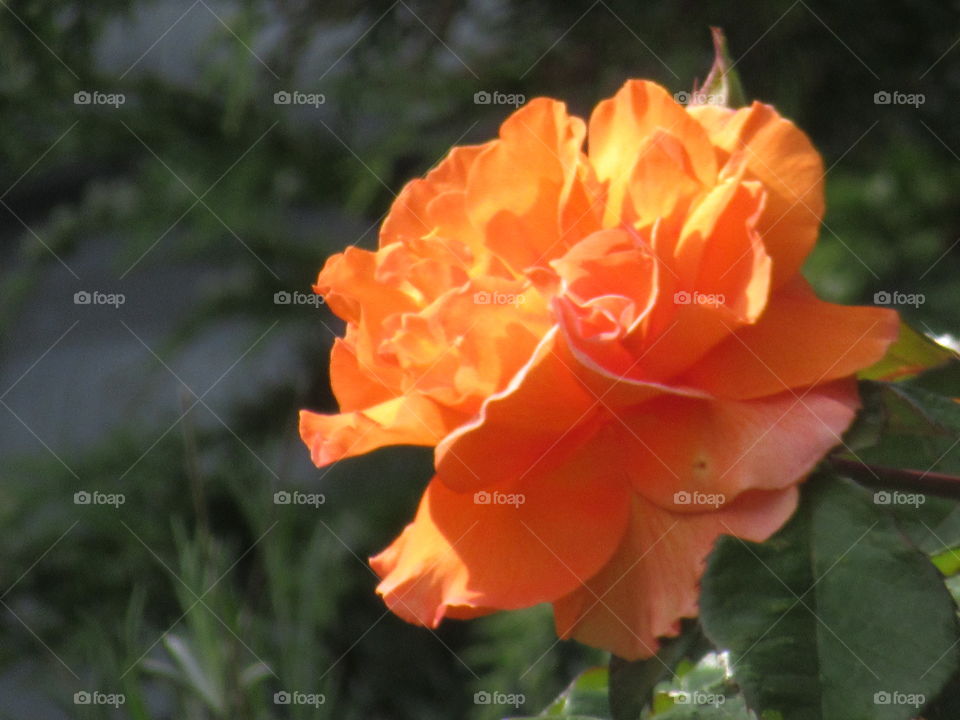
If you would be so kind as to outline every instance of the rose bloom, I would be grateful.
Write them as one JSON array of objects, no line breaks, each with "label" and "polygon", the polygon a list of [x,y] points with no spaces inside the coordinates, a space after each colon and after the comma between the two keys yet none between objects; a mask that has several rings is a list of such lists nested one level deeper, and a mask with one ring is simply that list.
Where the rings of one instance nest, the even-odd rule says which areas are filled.
[{"label": "rose bloom", "polygon": [[552,602],[557,632],[632,660],[656,653],[659,637],[677,635],[681,618],[697,616],[698,582],[713,544],[722,533],[761,542],[782,526],[797,507],[798,485],[847,429],[859,405],[855,373],[879,360],[898,335],[898,316],[885,308],[838,306],[818,299],[799,270],[815,243],[823,210],[822,161],[806,136],[769,105],[683,107],[656,83],[630,80],[613,98],[600,102],[587,124],[558,101],[538,98],[506,118],[495,141],[455,149],[425,177],[406,184],[382,225],[376,253],[351,247],[327,261],[314,288],[347,326],[331,351],[331,381],[341,414],[301,413],[301,434],[318,466],[396,443],[435,447],[435,469],[413,521],[372,563],[387,607],[405,620],[435,628],[444,617],[465,618]]}]

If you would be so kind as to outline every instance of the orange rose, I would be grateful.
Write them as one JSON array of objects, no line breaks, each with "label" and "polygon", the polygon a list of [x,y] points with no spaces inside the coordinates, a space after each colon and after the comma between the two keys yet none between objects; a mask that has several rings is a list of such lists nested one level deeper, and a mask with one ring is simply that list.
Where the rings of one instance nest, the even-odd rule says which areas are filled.
[{"label": "orange rose", "polygon": [[455,148],[430,174],[405,186],[383,224],[377,253],[352,248],[329,259],[314,287],[348,326],[331,351],[331,378],[341,415],[301,414],[301,434],[318,466],[394,443],[435,446],[436,475],[427,487],[415,518],[390,547],[372,559],[386,604],[403,619],[433,627],[445,617],[463,618],[553,602],[558,633],[633,659],[655,653],[659,637],[676,635],[680,618],[696,616],[698,583],[707,554],[720,533],[761,542],[783,525],[796,507],[798,485],[850,424],[859,403],[854,373],[880,359],[898,332],[898,317],[887,309],[838,306],[818,300],[799,271],[816,238],[823,209],[821,160],[805,135],[769,106],[757,103],[737,111],[714,106],[683,108],[654,83],[633,80],[594,110],[588,125],[551,99],[536,99],[505,120],[498,139],[479,146]]}]

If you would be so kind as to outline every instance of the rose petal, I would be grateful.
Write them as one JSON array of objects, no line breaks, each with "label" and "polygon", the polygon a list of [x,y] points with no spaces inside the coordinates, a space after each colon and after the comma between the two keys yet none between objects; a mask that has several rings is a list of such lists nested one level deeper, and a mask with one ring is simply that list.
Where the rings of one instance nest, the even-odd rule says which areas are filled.
[{"label": "rose petal", "polygon": [[732,178],[715,187],[699,201],[686,220],[676,246],[671,249],[658,241],[657,251],[664,260],[658,300],[643,331],[627,339],[626,346],[637,356],[643,356],[644,373],[650,380],[661,381],[679,374],[737,328],[756,321],[767,304],[770,276],[770,261],[755,228],[765,197],[757,183],[742,183]]},{"label": "rose petal", "polygon": [[[613,97],[599,103],[591,116],[589,124],[589,157],[599,180],[608,183],[608,192],[604,217],[604,227],[619,226],[624,214],[624,202],[634,169],[647,153],[660,152],[666,148],[662,142],[650,143],[649,139],[659,131],[677,139],[683,146],[692,171],[702,185],[712,186],[716,176],[715,152],[704,129],[660,86],[647,81],[630,80]],[[660,196],[655,203],[662,205],[665,200]]]},{"label": "rose petal", "polygon": [[382,373],[380,368],[376,369],[362,366],[357,357],[355,347],[356,329],[348,326],[345,338],[335,338],[330,359],[330,373],[331,387],[341,412],[352,412],[376,405],[395,398],[402,379],[394,369],[387,373]]},{"label": "rose petal", "polygon": [[806,281],[799,276],[772,296],[763,315],[756,324],[738,330],[708,353],[676,381],[721,397],[743,399],[778,393],[788,389],[809,386],[852,375],[880,359],[899,333],[899,321],[896,311],[881,308],[844,306],[818,300]]},{"label": "rose petal", "polygon": [[444,214],[429,206],[437,197],[447,193],[461,193],[465,190],[468,172],[478,156],[490,143],[482,145],[455,147],[442,161],[423,178],[416,179],[406,184],[396,198],[381,228],[380,237],[381,247],[398,242],[409,242],[422,238],[444,223]]},{"label": "rose petal", "polygon": [[418,394],[411,394],[393,399],[363,410],[329,415],[303,410],[300,414],[300,435],[310,450],[313,462],[319,467],[345,458],[363,454],[384,446],[402,444],[432,446],[464,420],[464,416],[441,406],[430,399]]},{"label": "rose petal", "polygon": [[597,427],[598,404],[579,382],[557,352],[558,331],[554,329],[547,333],[528,362],[514,377],[504,390],[491,396],[485,401],[479,414],[473,421],[458,428],[439,443],[436,449],[435,462],[438,478],[451,488],[463,492],[494,487],[509,488],[534,473],[541,473],[563,464],[571,452],[594,433]]},{"label": "rose petal", "polygon": [[529,267],[542,264],[563,253],[566,247],[581,238],[562,236],[561,221],[564,206],[580,176],[578,170],[583,159],[581,148],[585,133],[584,121],[567,115],[565,104],[539,97],[512,114],[502,125],[499,140],[493,142],[478,156],[470,170],[467,189],[467,210],[472,223],[484,233],[486,245],[518,274]]},{"label": "rose petal", "polygon": [[627,660],[651,657],[659,647],[658,638],[678,635],[680,618],[696,616],[699,581],[705,566],[705,560],[718,536],[728,534],[758,542],[766,539],[783,525],[796,508],[797,489],[792,487],[785,490],[769,492],[758,491],[743,495],[734,504],[719,511],[692,515],[677,515],[635,495],[629,528],[620,546],[608,564],[583,586],[553,604],[558,635],[610,651]]},{"label": "rose petal", "polygon": [[385,339],[377,349],[380,356],[393,362],[404,370],[404,379],[401,386],[404,392],[419,391],[445,405],[467,412],[476,412],[485,398],[501,390],[527,361],[550,324],[546,304],[537,291],[518,280],[483,277],[468,282],[447,292],[419,314],[397,315],[385,322],[382,328]]},{"label": "rose petal", "polygon": [[641,227],[651,225],[658,220],[676,224],[675,213],[680,216],[706,187],[697,176],[687,149],[681,141],[663,129],[656,129],[639,148],[637,160],[631,171],[627,191],[628,202],[624,203],[623,222]]},{"label": "rose petal", "polygon": [[637,320],[647,313],[655,298],[657,287],[656,262],[648,245],[634,233],[619,229],[597,231],[583,239],[561,257],[550,263],[565,283],[567,291],[581,306],[598,297],[617,295],[632,301]]},{"label": "rose petal", "polygon": [[546,335],[530,360],[503,391],[485,399],[478,417],[453,431],[438,444],[435,455],[436,476],[450,487],[461,492],[489,488],[509,489],[529,475],[562,467],[581,445],[592,441],[608,427],[620,423],[612,414],[618,408],[636,405],[664,393],[680,396],[707,397],[698,391],[635,380],[612,374],[570,346],[558,327]]},{"label": "rose petal", "polygon": [[812,388],[744,401],[698,399],[662,395],[641,406],[621,412],[622,422],[613,427],[619,436],[618,449],[621,464],[629,471],[635,491],[657,504],[675,512],[700,512],[733,502],[738,495],[750,490],[775,490],[787,487],[803,479],[832,447],[838,444],[860,405],[855,379],[849,378]]},{"label": "rose petal", "polygon": [[676,251],[675,265],[685,290],[723,298],[717,303],[731,309],[741,323],[753,323],[764,309],[768,296],[771,262],[756,230],[756,224],[764,205],[765,194],[760,184],[729,181],[717,186],[691,213],[685,224]]},{"label": "rose petal", "polygon": [[428,486],[415,519],[390,547],[370,561],[382,581],[377,589],[391,609],[405,620],[435,627],[452,607],[460,617],[466,608],[516,609],[554,600],[572,591],[608,561],[625,532],[629,510],[629,491],[620,469],[606,464],[602,447],[591,446],[548,473],[535,473],[498,498],[515,504],[499,503],[493,494],[479,497],[491,500],[484,505],[473,493],[456,493],[436,477]]},{"label": "rose petal", "polygon": [[689,112],[709,133],[710,141],[720,149],[728,166],[720,174],[737,172],[736,168],[746,167],[748,179],[757,179],[763,184],[769,196],[758,227],[769,255],[773,260],[773,287],[778,287],[798,272],[815,243],[824,210],[823,183],[824,170],[820,156],[806,135],[791,122],[785,119],[771,106],[755,102],[751,106],[734,111],[711,105],[690,108]]}]

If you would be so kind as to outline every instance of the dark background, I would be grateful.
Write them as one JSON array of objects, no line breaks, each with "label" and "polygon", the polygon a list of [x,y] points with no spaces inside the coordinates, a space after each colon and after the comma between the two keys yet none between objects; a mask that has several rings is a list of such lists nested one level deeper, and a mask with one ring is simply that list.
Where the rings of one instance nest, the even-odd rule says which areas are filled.
[{"label": "dark background", "polygon": [[[317,471],[295,431],[299,407],[334,410],[327,380],[327,352],[341,325],[325,308],[274,304],[276,291],[307,291],[326,257],[351,243],[373,248],[378,222],[405,181],[428,170],[451,145],[487,141],[512,107],[474,104],[476,91],[556,96],[582,117],[630,77],[649,77],[678,92],[704,77],[712,59],[708,25],[722,25],[749,97],[771,102],[810,134],[825,158],[829,213],[807,273],[825,298],[869,304],[877,291],[924,295],[923,304],[899,308],[921,331],[958,334],[960,210],[960,3],[675,2],[311,2],[294,0],[61,3],[1,0],[0,25],[0,718],[491,718],[514,710],[473,704],[476,691],[523,693],[535,714],[579,670],[604,660],[600,653],[555,640],[548,607],[444,626],[436,635],[385,614],[363,560],[386,545],[410,518],[430,471],[429,450],[391,449]],[[74,692],[125,693],[119,713],[73,705]],[[274,505],[273,492],[283,489],[325,493],[321,508]],[[324,693],[321,709],[274,705],[273,692]],[[124,294],[122,307],[74,304],[77,291]],[[320,107],[274,104],[274,92],[323,93]],[[120,507],[74,504],[74,492],[123,493]],[[922,105],[876,105],[877,91],[924,94]],[[121,106],[74,104],[81,91],[124,94]]]}]

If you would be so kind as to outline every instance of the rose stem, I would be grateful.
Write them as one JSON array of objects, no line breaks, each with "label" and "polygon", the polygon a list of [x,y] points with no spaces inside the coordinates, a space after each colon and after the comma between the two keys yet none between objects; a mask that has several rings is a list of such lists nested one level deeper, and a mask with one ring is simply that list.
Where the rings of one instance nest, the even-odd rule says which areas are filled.
[{"label": "rose stem", "polygon": [[831,455],[827,460],[840,472],[865,485],[893,489],[912,489],[917,491],[960,500],[960,477],[941,473],[908,469],[893,468],[868,464]]}]

